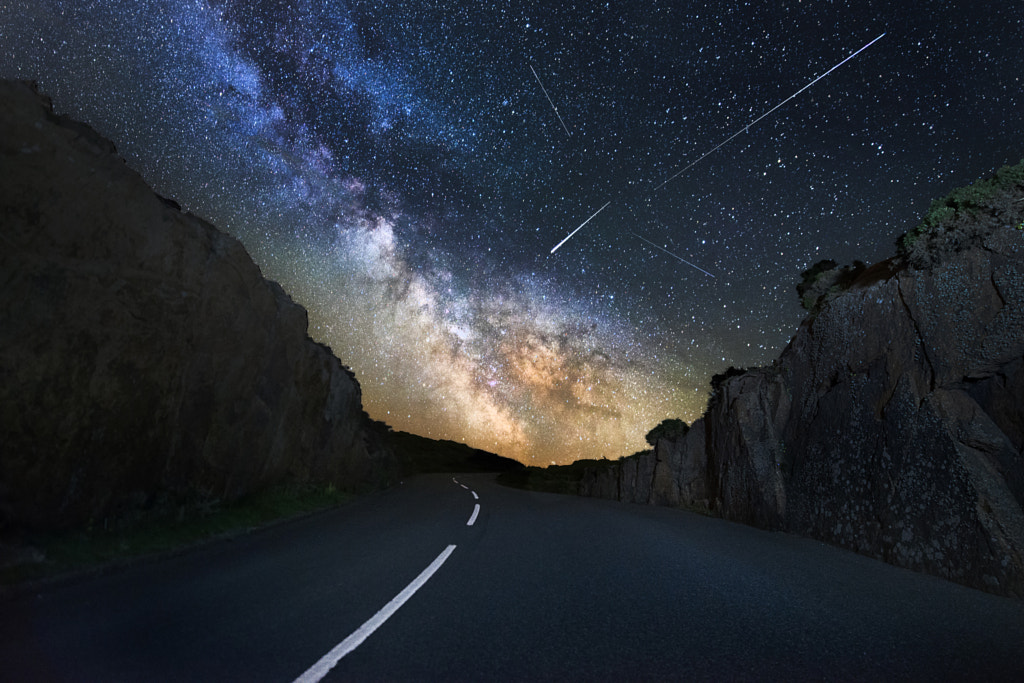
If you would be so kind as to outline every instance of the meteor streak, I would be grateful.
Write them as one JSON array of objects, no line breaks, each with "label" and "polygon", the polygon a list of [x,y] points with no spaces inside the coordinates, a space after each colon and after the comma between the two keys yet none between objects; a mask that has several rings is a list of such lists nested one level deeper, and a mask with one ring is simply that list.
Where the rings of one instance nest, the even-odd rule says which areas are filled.
[{"label": "meteor streak", "polygon": [[745,131],[783,106],[822,79],[881,39],[887,33],[883,33],[835,65],[827,71],[815,78],[802,88],[756,119],[742,128],[709,151],[676,173],[656,187],[655,191],[659,190],[680,175],[691,168]]},{"label": "meteor streak", "polygon": [[692,267],[709,276],[714,278],[715,276],[709,272],[684,259],[662,247],[656,244],[634,232],[631,232],[634,236],[661,251]]},{"label": "meteor streak", "polygon": [[604,210],[611,202],[609,201],[588,218],[552,249],[550,253],[553,254],[558,249],[591,220]]},{"label": "meteor streak", "polygon": [[565,123],[543,85],[537,73],[531,64],[530,66],[531,70],[537,81],[541,89],[548,101],[566,133],[571,137],[571,133]]}]

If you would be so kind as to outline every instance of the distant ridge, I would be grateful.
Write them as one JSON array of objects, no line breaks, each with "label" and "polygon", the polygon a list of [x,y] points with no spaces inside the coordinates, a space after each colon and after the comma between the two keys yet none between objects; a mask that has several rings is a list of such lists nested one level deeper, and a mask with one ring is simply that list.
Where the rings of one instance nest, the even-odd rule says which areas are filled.
[{"label": "distant ridge", "polygon": [[403,474],[407,475],[432,472],[509,472],[523,469],[524,465],[518,461],[460,443],[448,440],[437,440],[405,432],[398,431],[388,433],[388,442],[398,458]]}]

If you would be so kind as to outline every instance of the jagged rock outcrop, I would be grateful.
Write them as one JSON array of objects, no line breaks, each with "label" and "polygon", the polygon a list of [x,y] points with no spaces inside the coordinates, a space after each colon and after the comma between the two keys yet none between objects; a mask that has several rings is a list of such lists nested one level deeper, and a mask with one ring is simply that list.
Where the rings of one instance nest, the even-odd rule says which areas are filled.
[{"label": "jagged rock outcrop", "polygon": [[[918,251],[858,270],[845,291],[827,290],[774,365],[718,378],[704,417],[683,438],[659,440],[655,449],[586,473],[579,492],[624,500],[705,509],[732,520],[807,535],[903,566],[1001,594],[1024,596],[1024,196],[1024,165],[996,186],[972,190],[976,202],[962,217],[948,211],[939,237],[917,231]],[[652,485],[633,481],[650,473]]]},{"label": "jagged rock outcrop", "polygon": [[345,489],[382,485],[398,465],[361,407],[361,392],[353,374],[325,347],[307,337],[307,315],[276,283],[265,280],[239,241],[158,196],[116,155],[113,145],[87,126],[54,115],[50,102],[25,83],[0,82],[0,530],[65,528],[129,517],[147,509],[226,502],[276,483],[328,484]]}]

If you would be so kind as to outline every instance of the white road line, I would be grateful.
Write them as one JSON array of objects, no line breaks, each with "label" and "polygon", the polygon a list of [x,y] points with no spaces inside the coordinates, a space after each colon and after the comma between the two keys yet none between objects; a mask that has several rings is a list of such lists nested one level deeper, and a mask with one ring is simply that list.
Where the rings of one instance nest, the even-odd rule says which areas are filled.
[{"label": "white road line", "polygon": [[461,487],[468,490],[469,488],[468,486],[464,484],[460,484]]},{"label": "white road line", "polygon": [[354,650],[382,625],[418,590],[423,586],[448,558],[457,546],[449,545],[436,559],[393,599],[348,637],[336,646],[308,670],[296,679],[295,683],[317,683],[345,656]]},{"label": "white road line", "polygon": [[478,500],[479,498],[478,494],[474,491],[471,491],[472,494],[474,498]]},{"label": "white road line", "polygon": [[476,520],[480,510],[480,503],[475,504],[473,512],[467,523],[467,526],[472,526]]},{"label": "white road line", "polygon": [[458,484],[459,483],[455,477],[453,477],[452,480],[453,482]]}]

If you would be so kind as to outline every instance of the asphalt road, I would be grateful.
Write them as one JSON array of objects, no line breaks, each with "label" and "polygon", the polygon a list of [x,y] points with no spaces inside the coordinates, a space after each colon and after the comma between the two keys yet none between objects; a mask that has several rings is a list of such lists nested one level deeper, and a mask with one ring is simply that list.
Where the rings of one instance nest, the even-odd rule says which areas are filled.
[{"label": "asphalt road", "polygon": [[1024,602],[999,598],[793,536],[767,532],[679,511],[507,489],[486,475],[452,475],[426,475],[336,510],[158,561],[145,561],[103,576],[68,582],[0,603],[0,681],[294,681],[396,597],[452,544],[456,547],[417,592],[327,674],[325,680],[1016,680],[1024,678]]}]

